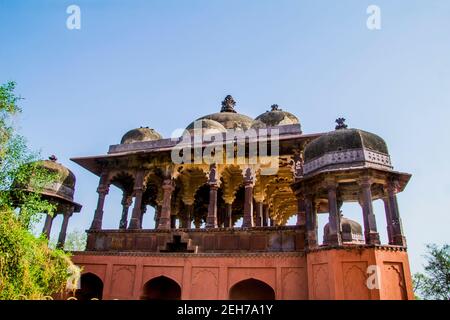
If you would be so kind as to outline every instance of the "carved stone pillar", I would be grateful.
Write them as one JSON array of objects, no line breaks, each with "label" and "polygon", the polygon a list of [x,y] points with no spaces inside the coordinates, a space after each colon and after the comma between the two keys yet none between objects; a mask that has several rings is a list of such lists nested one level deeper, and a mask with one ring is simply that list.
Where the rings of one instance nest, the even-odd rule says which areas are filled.
[{"label": "carved stone pillar", "polygon": [[256,219],[255,222],[255,226],[263,226],[263,202],[261,201],[255,201],[255,215]]},{"label": "carved stone pillar", "polygon": [[134,194],[135,198],[134,205],[132,213],[132,217],[130,221],[129,228],[130,229],[140,229],[141,227],[142,205],[143,185],[144,181],[144,172],[141,170],[136,173],[134,189]]},{"label": "carved stone pillar", "polygon": [[217,195],[218,185],[216,184],[210,184],[209,200],[208,213],[206,221],[206,228],[217,228],[218,224],[217,223]]},{"label": "carved stone pillar", "polygon": [[379,233],[378,235],[375,216],[373,212],[372,198],[372,194],[371,189],[372,183],[371,179],[365,178],[360,181],[359,183],[361,190],[360,204],[363,210],[364,232],[366,244],[380,244]]},{"label": "carved stone pillar", "polygon": [[297,206],[297,218],[296,225],[300,226],[304,226],[306,222],[305,211],[305,203],[304,196],[302,196],[298,199]]},{"label": "carved stone pillar", "polygon": [[210,189],[209,192],[209,201],[208,210],[205,227],[208,228],[218,228],[217,213],[217,202],[218,178],[217,169],[215,164],[211,164],[210,169],[208,183]]},{"label": "carved stone pillar", "polygon": [[73,212],[73,208],[70,208],[68,211],[63,214],[63,220],[60,231],[58,239],[57,246],[58,248],[63,249],[65,243],[67,230],[69,219],[72,216]]},{"label": "carved stone pillar", "polygon": [[268,204],[264,204],[263,207],[263,218],[262,225],[264,226],[268,226],[269,224],[269,206]]},{"label": "carved stone pillar", "polygon": [[185,214],[182,220],[182,228],[190,228],[191,226],[191,218],[193,214],[193,208],[194,210],[193,203],[188,203],[190,204],[185,204],[185,208],[186,208]]},{"label": "carved stone pillar", "polygon": [[316,205],[314,201],[314,197],[311,195],[307,195],[309,196],[305,196],[305,207],[306,229],[306,243],[308,248],[314,248],[318,246],[317,223],[317,216]]},{"label": "carved stone pillar", "polygon": [[396,194],[397,190],[397,186],[395,181],[388,183],[388,199],[390,212],[392,235],[393,244],[406,247],[406,239],[403,233],[402,222],[400,216],[397,199]]},{"label": "carved stone pillar", "polygon": [[155,214],[154,218],[155,224],[155,229],[158,228],[160,218],[161,214],[162,206],[158,204],[157,203],[155,210]]},{"label": "carved stone pillar", "polygon": [[389,204],[389,199],[390,198],[386,197],[381,200],[383,200],[386,218],[387,231],[388,239],[388,244],[389,244],[393,245],[394,243],[393,237],[392,222],[391,214]]},{"label": "carved stone pillar", "polygon": [[174,187],[171,179],[165,179],[163,182],[163,202],[161,210],[161,215],[159,220],[158,229],[163,229],[167,230],[170,229],[171,225],[170,216],[171,218],[171,201],[172,193],[174,189]]},{"label": "carved stone pillar", "polygon": [[[226,210],[225,205],[223,202],[222,205],[218,205],[218,227],[221,228],[225,227],[226,221]],[[219,202],[219,199],[218,200]]]},{"label": "carved stone pillar", "polygon": [[175,215],[171,215],[170,218],[170,228],[172,229],[176,229],[176,227],[177,215],[173,214]]},{"label": "carved stone pillar", "polygon": [[90,228],[92,230],[101,230],[102,226],[103,212],[104,203],[107,193],[108,195],[109,189],[109,181],[107,181],[107,173],[102,173],[97,191],[99,195],[97,205],[97,207],[94,214],[94,218]]},{"label": "carved stone pillar", "polygon": [[201,220],[198,219],[194,219],[194,223],[195,229],[200,229],[202,224]]},{"label": "carved stone pillar", "polygon": [[128,224],[128,212],[132,202],[132,196],[124,192],[121,204],[122,204],[122,212],[121,219],[119,225],[119,229],[126,229]]},{"label": "carved stone pillar", "polygon": [[55,213],[54,216],[52,216],[49,214],[47,214],[46,217],[44,225],[42,232],[46,237],[48,239],[50,239],[51,230],[54,217],[57,215]]},{"label": "carved stone pillar", "polygon": [[340,220],[340,216],[337,203],[337,185],[334,183],[328,183],[327,188],[328,196],[329,218],[329,222],[328,224],[329,228],[329,232],[327,241],[326,245],[342,245],[341,229]]},{"label": "carved stone pillar", "polygon": [[247,168],[245,173],[244,182],[245,192],[244,207],[244,211],[243,222],[242,227],[253,227],[254,225],[253,214],[253,195],[254,177],[252,176],[252,172],[250,168]]},{"label": "carved stone pillar", "polygon": [[140,218],[139,220],[140,224],[139,228],[142,229],[143,220],[144,216],[147,211],[147,205],[143,203],[142,205]]},{"label": "carved stone pillar", "polygon": [[232,203],[225,203],[225,220],[224,218],[225,227],[229,227],[229,228],[233,227],[232,210]]}]

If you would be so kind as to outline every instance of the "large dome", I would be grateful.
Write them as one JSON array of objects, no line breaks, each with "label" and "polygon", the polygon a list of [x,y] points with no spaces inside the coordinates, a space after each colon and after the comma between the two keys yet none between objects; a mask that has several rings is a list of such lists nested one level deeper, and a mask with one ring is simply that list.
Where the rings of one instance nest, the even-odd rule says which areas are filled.
[{"label": "large dome", "polygon": [[327,133],[312,141],[305,147],[304,156],[305,162],[304,173],[307,174],[313,171],[325,168],[338,168],[362,166],[382,167],[386,169],[392,169],[387,146],[385,142],[382,138],[375,134],[358,129],[348,129],[343,122],[346,119],[337,119],[338,125],[335,131]]},{"label": "large dome", "polygon": [[130,144],[130,143],[146,141],[158,140],[162,139],[162,136],[157,132],[155,130],[148,127],[141,127],[139,128],[133,129],[129,131],[123,136],[121,140],[121,144]]},{"label": "large dome", "polygon": [[291,125],[296,124],[301,125],[297,117],[291,113],[283,110],[277,105],[275,104],[271,106],[271,110],[264,113],[255,118],[255,122],[254,126],[261,127],[272,127],[284,125]]},{"label": "large dome", "polygon": [[212,114],[207,115],[199,118],[197,120],[207,119],[215,121],[221,124],[226,129],[238,129],[247,130],[251,127],[253,123],[253,119],[251,117],[241,114],[237,113],[234,109],[236,103],[232,97],[233,96],[228,95],[222,103],[222,107],[220,112]]}]

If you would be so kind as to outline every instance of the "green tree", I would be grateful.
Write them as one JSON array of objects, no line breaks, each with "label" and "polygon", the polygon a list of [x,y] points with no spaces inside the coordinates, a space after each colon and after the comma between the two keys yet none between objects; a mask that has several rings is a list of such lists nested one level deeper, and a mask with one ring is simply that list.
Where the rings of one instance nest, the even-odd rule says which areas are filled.
[{"label": "green tree", "polygon": [[72,264],[69,257],[63,250],[48,249],[48,241],[43,236],[39,237],[34,236],[31,231],[34,223],[40,220],[43,212],[53,214],[55,206],[41,198],[40,191],[49,183],[55,180],[55,176],[39,166],[38,155],[30,151],[27,147],[25,139],[16,132],[14,124],[17,117],[21,110],[17,103],[22,99],[14,93],[15,87],[15,82],[10,82],[0,86],[0,299],[41,299],[59,292],[63,290],[69,275],[68,269]]},{"label": "green tree", "polygon": [[425,273],[416,273],[413,277],[413,281],[414,291],[418,297],[428,300],[450,300],[450,247],[447,243],[440,247],[434,244],[427,244],[427,253],[425,256],[427,263],[424,268]]},{"label": "green tree", "polygon": [[[78,230],[74,230],[74,231],[67,233],[67,234],[64,246],[64,250],[67,251],[82,251],[85,249],[87,241],[87,237],[86,233]],[[56,248],[57,244],[56,238],[51,240],[49,246],[52,248]]]}]

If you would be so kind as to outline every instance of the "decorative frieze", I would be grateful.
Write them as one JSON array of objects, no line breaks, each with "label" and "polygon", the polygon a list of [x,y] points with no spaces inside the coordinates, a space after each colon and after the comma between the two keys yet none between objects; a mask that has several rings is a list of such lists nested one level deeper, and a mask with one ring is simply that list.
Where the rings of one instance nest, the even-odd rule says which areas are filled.
[{"label": "decorative frieze", "polygon": [[308,174],[331,165],[336,165],[350,163],[357,163],[359,162],[364,163],[364,166],[369,167],[384,167],[388,169],[392,169],[390,157],[389,155],[381,153],[367,149],[362,148],[360,149],[354,149],[331,152],[327,153],[304,164],[304,174]]}]

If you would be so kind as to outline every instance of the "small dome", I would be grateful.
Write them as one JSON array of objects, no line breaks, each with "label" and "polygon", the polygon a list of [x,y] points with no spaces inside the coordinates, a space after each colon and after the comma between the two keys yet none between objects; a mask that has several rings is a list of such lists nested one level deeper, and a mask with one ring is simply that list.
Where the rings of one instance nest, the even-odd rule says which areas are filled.
[{"label": "small dome", "polygon": [[153,129],[152,129],[148,127],[141,127],[129,131],[123,136],[121,140],[121,144],[130,144],[130,143],[146,141],[159,140],[163,138],[160,134]]},{"label": "small dome", "polygon": [[193,122],[186,127],[186,129],[190,134],[194,134],[195,125],[202,128],[202,133],[203,135],[220,133],[226,132],[226,128],[223,125],[216,121],[208,119],[201,119]]},{"label": "small dome", "polygon": [[372,133],[357,129],[339,129],[328,133],[314,140],[305,147],[305,161],[311,160],[329,152],[340,151],[355,149],[368,149],[385,154],[388,154],[387,146],[384,140],[380,137]]},{"label": "small dome", "polygon": [[375,134],[358,129],[349,129],[342,123],[336,127],[336,130],[325,134],[307,144],[304,153],[305,164],[304,171],[305,174],[324,168],[346,168],[360,166],[380,167],[386,169],[392,169],[391,163],[386,143],[382,138]]},{"label": "small dome", "polygon": [[69,188],[74,189],[75,187],[76,179],[74,174],[67,168],[61,164],[57,162],[57,158],[53,155],[51,156],[50,156],[48,160],[39,161],[38,163],[42,165],[42,167],[48,170],[50,172],[55,173],[59,176],[58,182]]},{"label": "small dome", "polygon": [[253,122],[252,118],[242,114],[237,113],[234,109],[236,103],[231,95],[227,95],[222,103],[222,107],[220,112],[204,116],[197,119],[197,120],[201,120],[206,119],[215,121],[222,125],[226,129],[238,129],[247,130],[252,127]]},{"label": "small dome", "polygon": [[[50,173],[57,175],[57,179],[50,184],[44,187],[41,193],[44,195],[61,199],[63,199],[69,202],[73,202],[73,198],[74,194],[76,179],[74,174],[67,168],[61,164],[57,162],[57,158],[53,155],[47,160],[41,160],[34,163],[39,167],[43,168]],[[33,187],[29,185],[25,185],[22,183],[16,183],[15,181],[14,185],[18,188],[29,191],[33,191]]]},{"label": "small dome", "polygon": [[254,127],[261,127],[261,123],[267,127],[272,127],[276,126],[287,125],[300,124],[300,123],[297,117],[291,113],[284,111],[275,104],[271,106],[271,110],[264,113],[256,117]]},{"label": "small dome", "polygon": [[[357,222],[353,220],[346,218],[341,215],[340,221],[341,219],[342,241],[344,243],[350,243],[359,244],[364,243],[363,233],[361,225]],[[329,237],[329,224],[327,223],[324,227],[324,237],[323,241],[325,245],[330,244]]]}]

